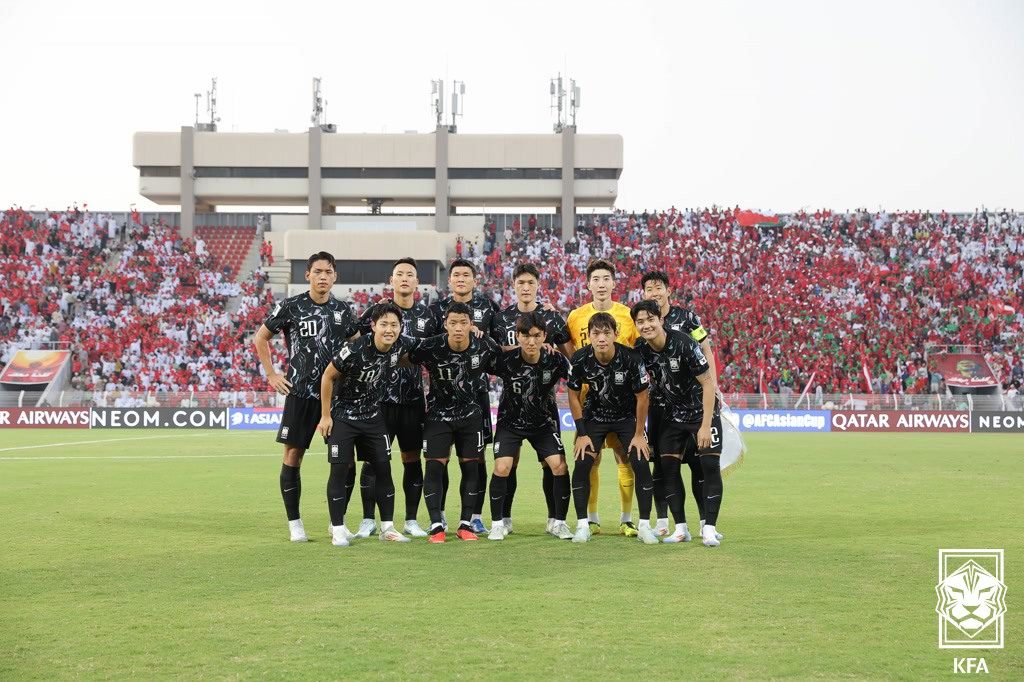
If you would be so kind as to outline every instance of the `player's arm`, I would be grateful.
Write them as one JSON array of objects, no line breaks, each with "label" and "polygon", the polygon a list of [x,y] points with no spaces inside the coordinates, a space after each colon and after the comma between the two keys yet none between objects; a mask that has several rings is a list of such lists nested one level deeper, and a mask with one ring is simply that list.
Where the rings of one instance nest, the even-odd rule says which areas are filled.
[{"label": "player's arm", "polygon": [[709,356],[710,369],[697,376],[702,389],[703,416],[697,435],[697,445],[698,451],[711,447],[711,426],[715,404],[717,389],[716,381],[714,376],[713,363]]},{"label": "player's arm", "polygon": [[254,343],[258,357],[270,386],[278,393],[282,395],[288,395],[292,385],[283,374],[278,373],[273,365],[271,354],[270,341],[274,334],[264,323],[256,333]]},{"label": "player's arm", "polygon": [[341,372],[336,368],[334,362],[330,362],[327,366],[321,380],[320,392],[321,400],[321,419],[317,426],[317,431],[325,438],[329,437],[333,428],[333,420],[331,414],[331,406],[335,381],[341,376]]},{"label": "player's arm", "polygon": [[583,407],[581,397],[581,391],[569,388],[568,394],[570,411],[574,420],[576,427],[576,435],[574,449],[574,455],[576,460],[582,460],[586,453],[594,454],[592,440],[587,434],[586,427],[586,423],[583,417]]},{"label": "player's arm", "polygon": [[645,389],[636,394],[636,427],[634,435],[629,445],[629,450],[636,450],[639,456],[646,460],[650,460],[650,451],[645,434],[645,428],[649,407],[649,389]]},{"label": "player's arm", "polygon": [[718,374],[715,357],[712,351],[709,336],[705,336],[705,338],[700,342],[700,346],[707,360],[710,367],[710,375],[716,391],[717,391],[717,378]]}]

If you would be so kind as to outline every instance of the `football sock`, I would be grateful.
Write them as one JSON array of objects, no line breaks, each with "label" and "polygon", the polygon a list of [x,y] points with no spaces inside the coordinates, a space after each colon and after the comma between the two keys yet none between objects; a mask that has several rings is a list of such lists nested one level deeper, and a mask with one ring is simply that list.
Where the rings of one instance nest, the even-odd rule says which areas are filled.
[{"label": "football sock", "polygon": [[705,519],[703,486],[704,480],[704,475],[699,455],[692,454],[686,459],[691,472],[691,492],[696,502],[700,519]]},{"label": "football sock", "polygon": [[639,515],[639,519],[649,521],[651,512],[653,493],[653,482],[648,460],[641,458],[638,453],[633,453],[630,457],[631,466],[635,475],[636,483],[636,492]]},{"label": "football sock", "polygon": [[507,478],[507,486],[505,494],[504,509],[504,514],[502,518],[511,518],[512,514],[512,506],[517,487],[517,466],[513,465]]},{"label": "football sock", "polygon": [[391,472],[390,461],[382,461],[373,463],[373,471],[375,484],[374,488],[376,504],[380,511],[381,521],[393,522],[394,514],[395,488]]},{"label": "football sock", "polygon": [[449,487],[449,476],[447,466],[446,464],[443,468],[443,485],[441,495],[441,508],[443,511],[446,507],[446,503]]},{"label": "football sock", "polygon": [[652,477],[654,485],[654,503],[657,519],[667,518],[668,514],[668,506],[666,500],[666,481],[664,477],[663,462],[661,457],[657,456],[652,453]]},{"label": "football sock", "polygon": [[723,493],[723,484],[720,466],[720,457],[716,455],[707,455],[699,457],[703,472],[704,509],[706,514],[706,525],[716,526]]},{"label": "football sock", "polygon": [[376,489],[375,474],[372,463],[364,462],[361,469],[360,476],[360,493],[364,519],[373,519],[375,516]]},{"label": "football sock", "polygon": [[403,488],[405,500],[406,520],[416,520],[417,516],[420,499],[422,495],[423,485],[423,471],[420,461],[417,459],[416,461],[403,463]]},{"label": "football sock", "polygon": [[572,496],[577,516],[580,521],[587,520],[588,516],[587,510],[589,498],[592,493],[591,486],[591,473],[594,467],[594,457],[586,456],[575,463],[572,478]]},{"label": "football sock", "polygon": [[460,488],[462,509],[460,515],[460,522],[468,523],[475,511],[476,503],[479,496],[479,484],[477,480],[479,469],[479,463],[475,461],[460,462],[460,466],[462,477]]},{"label": "football sock", "polygon": [[444,474],[446,469],[445,464],[438,460],[427,460],[425,465],[424,490],[424,502],[429,514],[432,525],[439,525],[441,521],[441,514],[444,508],[442,504]]},{"label": "football sock", "polygon": [[483,456],[477,464],[477,471],[476,475],[477,487],[477,494],[474,498],[474,504],[473,513],[481,516],[486,498],[487,471],[485,462]]},{"label": "football sock", "polygon": [[[591,513],[589,519],[597,524],[598,520],[597,514],[598,510],[598,504],[600,480],[600,471],[596,461],[592,463],[589,475],[589,486],[588,511]],[[575,481],[573,485],[575,491]]]},{"label": "football sock", "polygon": [[356,467],[354,462],[351,463],[347,470],[345,489],[344,513],[347,514],[347,508],[352,497],[355,484]]},{"label": "football sock", "polygon": [[635,483],[634,478],[634,472],[630,464],[617,464],[620,501],[620,509],[623,515],[622,519],[624,522],[631,519],[631,514]]},{"label": "football sock", "polygon": [[553,492],[554,476],[550,468],[545,465],[542,469],[542,487],[547,507],[548,514],[547,518],[557,518],[556,513],[556,504]]},{"label": "football sock", "polygon": [[554,502],[555,509],[553,518],[560,521],[565,521],[567,514],[570,502],[571,483],[569,473],[558,476],[553,476],[552,489],[552,495]]},{"label": "football sock", "polygon": [[301,484],[300,471],[299,467],[292,467],[282,463],[279,480],[281,492],[288,520],[292,521],[300,519],[299,505],[301,493]]},{"label": "football sock", "polygon": [[494,472],[490,482],[490,503],[492,522],[500,522],[504,517],[505,501],[509,477],[503,477]]},{"label": "football sock", "polygon": [[681,461],[675,457],[663,457],[661,463],[664,481],[666,504],[671,510],[674,522],[678,524],[686,522],[684,504],[685,493],[680,472],[681,468]]},{"label": "football sock", "polygon": [[347,497],[349,490],[346,484],[348,477],[348,471],[353,468],[349,462],[331,463],[329,477],[327,483],[327,497],[329,513],[332,526],[340,526],[344,524],[345,509],[347,505]]}]

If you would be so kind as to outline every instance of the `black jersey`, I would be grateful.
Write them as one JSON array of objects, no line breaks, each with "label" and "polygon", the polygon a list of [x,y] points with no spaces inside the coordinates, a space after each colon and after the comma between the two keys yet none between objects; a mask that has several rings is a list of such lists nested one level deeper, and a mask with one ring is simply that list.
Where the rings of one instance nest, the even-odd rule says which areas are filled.
[{"label": "black jersey", "polygon": [[[493,318],[499,311],[497,306],[490,298],[478,293],[474,293],[471,300],[466,303],[471,309],[471,323],[486,335],[490,333]],[[445,333],[444,324],[446,313],[454,300],[450,295],[433,302],[429,307],[432,322],[430,331],[431,335]]]},{"label": "black jersey", "polygon": [[347,339],[358,332],[355,317],[350,306],[346,303],[330,296],[324,304],[317,304],[307,292],[287,299],[276,304],[264,324],[272,333],[284,332],[288,355],[288,368],[286,377],[291,384],[290,394],[303,399],[319,399],[321,377],[328,364]]},{"label": "black jersey", "polygon": [[567,384],[570,389],[580,391],[584,385],[589,385],[584,404],[583,419],[609,423],[636,420],[636,394],[648,389],[649,379],[643,360],[636,351],[616,342],[614,346],[615,353],[611,361],[605,366],[599,362],[592,346],[588,345],[576,352],[572,358],[570,375]]},{"label": "black jersey", "polygon": [[694,311],[676,306],[672,305],[663,320],[663,325],[666,331],[670,330],[684,333],[689,335],[698,343],[702,342],[708,335],[707,331],[703,328],[700,318]]},{"label": "black jersey", "polygon": [[[516,323],[521,314],[516,305],[512,305],[498,312],[493,318],[491,325],[491,337],[501,346],[517,346]],[[557,346],[566,343],[570,340],[565,320],[557,312],[545,310],[538,305],[534,313],[538,315],[544,324],[547,337],[546,343]]]},{"label": "black jersey", "polygon": [[563,355],[542,350],[537,364],[528,364],[523,357],[520,348],[502,352],[496,356],[490,371],[503,380],[503,388],[498,410],[498,425],[525,432],[559,430],[558,411],[555,399],[555,388],[560,380],[568,378],[569,362]]},{"label": "black jersey", "polygon": [[477,338],[471,334],[469,344],[466,350],[459,352],[450,349],[447,333],[418,341],[408,356],[411,362],[424,365],[428,369],[430,377],[430,390],[428,394],[428,420],[452,422],[481,414],[478,399],[478,386],[485,382],[487,370],[500,350],[489,337]]},{"label": "black jersey", "polygon": [[412,341],[400,337],[386,353],[377,349],[371,334],[344,345],[332,360],[333,365],[342,374],[336,385],[331,408],[332,417],[351,420],[365,420],[374,418],[381,414],[381,402],[388,384],[393,383],[393,377],[403,354],[407,353]]},{"label": "black jersey", "polygon": [[[387,385],[382,402],[388,404],[408,404],[424,400],[424,390],[421,367],[399,367]],[[408,309],[402,308],[402,336],[409,340],[429,337],[432,318],[427,305],[420,300]],[[359,329],[362,334],[371,334],[372,313],[376,305],[386,301],[381,301],[367,308],[359,320]]]},{"label": "black jersey", "polygon": [[[658,352],[643,339],[638,340],[635,348],[641,355],[651,375],[651,403],[663,410],[664,419],[689,424],[701,422],[703,414],[703,390],[697,378],[709,370],[710,366],[706,357],[698,343],[685,333],[678,331],[666,330],[666,345]],[[715,415],[719,410],[716,397]]]}]

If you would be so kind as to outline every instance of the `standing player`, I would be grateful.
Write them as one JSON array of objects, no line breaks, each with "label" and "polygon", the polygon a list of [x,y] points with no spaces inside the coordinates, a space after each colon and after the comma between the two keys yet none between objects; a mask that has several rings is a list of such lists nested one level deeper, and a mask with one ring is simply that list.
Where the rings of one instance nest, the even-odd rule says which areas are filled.
[{"label": "standing player", "polygon": [[[598,312],[604,312],[612,316],[618,327],[617,343],[631,348],[637,339],[637,332],[630,316],[630,308],[611,299],[615,286],[615,268],[608,260],[596,259],[591,262],[587,269],[588,286],[594,301],[572,311],[568,317],[567,324],[572,343],[577,351],[589,343],[588,332],[589,319]],[[619,528],[621,533],[630,537],[638,535],[631,516],[634,487],[634,476],[623,445],[612,432],[607,439],[608,446],[612,448],[617,465],[620,499],[621,515]],[[599,469],[602,454],[598,449],[591,475],[590,484],[589,516],[593,531],[600,534],[600,521],[598,513]]]},{"label": "standing player", "polygon": [[[657,544],[658,540],[649,524],[653,487],[649,463],[650,454],[644,433],[648,409],[649,379],[642,359],[634,350],[615,342],[618,331],[615,320],[609,313],[600,312],[593,315],[588,324],[589,345],[574,354],[568,383],[570,408],[576,421],[575,464],[572,479],[573,496],[578,522],[573,542],[587,542],[591,534],[587,508],[589,499],[590,473],[596,457],[608,435],[614,433],[622,443],[628,443],[629,460],[638,482],[637,495],[640,518],[636,534],[644,544]],[[581,394],[584,385],[589,388],[584,404]]]},{"label": "standing player", "polygon": [[[349,538],[343,523],[347,501],[346,482],[356,449],[360,460],[374,469],[375,497],[382,516],[380,539],[384,541],[409,542],[393,525],[395,491],[390,468],[391,440],[387,432],[381,402],[387,385],[392,384],[400,359],[413,341],[401,338],[401,310],[393,303],[387,302],[373,307],[371,333],[343,346],[326,369],[321,380],[321,417],[317,429],[328,444],[330,471],[327,487],[328,504],[332,529],[332,543],[337,546],[349,546]],[[336,380],[338,384],[336,399],[332,399]]]},{"label": "standing player", "polygon": [[[516,303],[499,312],[493,319],[491,326],[492,339],[506,350],[518,346],[517,320],[524,313],[536,313],[542,322],[547,339],[546,343],[557,347],[566,358],[571,358],[574,349],[570,341],[565,321],[549,306],[540,306],[536,299],[540,276],[538,269],[533,264],[523,263],[514,268],[512,279]],[[546,461],[542,460],[542,486],[548,508],[547,532],[551,533],[555,522],[553,491],[553,474]],[[505,523],[507,532],[511,533],[511,509],[517,486],[517,469],[519,460],[518,455],[514,458],[508,478],[508,486],[505,498]]]},{"label": "standing player", "polygon": [[[450,295],[435,302],[430,306],[433,322],[432,335],[444,332],[445,316],[450,306],[456,302],[466,304],[471,310],[471,325],[482,335],[489,335],[492,321],[499,309],[491,299],[475,291],[477,272],[471,261],[459,258],[450,263],[448,283]],[[480,407],[485,446],[493,442],[493,433],[487,375],[481,375],[476,388],[477,400]],[[472,519],[473,529],[476,533],[487,532],[482,520],[482,508],[486,490],[487,473],[484,458],[482,456],[478,466],[477,478],[480,489]],[[442,500],[446,501],[448,483],[446,468]]]},{"label": "standing player", "polygon": [[[659,271],[645,273],[641,280],[641,289],[645,299],[652,300],[658,304],[664,329],[682,332],[689,335],[699,344],[711,368],[711,377],[717,387],[717,369],[708,333],[703,327],[699,317],[694,311],[671,304],[672,292],[667,274]],[[654,471],[655,489],[655,503],[658,519],[655,531],[662,536],[668,534],[667,504],[665,498],[665,485],[661,469],[661,457],[655,457]],[[705,522],[702,491],[703,475],[699,461],[695,455],[685,459],[691,471],[691,490],[698,508],[702,528]],[[653,399],[649,423],[648,436],[653,447],[657,445],[661,405],[654,404]]]},{"label": "standing player", "polygon": [[477,480],[479,461],[485,450],[482,416],[477,391],[482,376],[500,350],[488,337],[477,338],[471,331],[473,311],[464,303],[452,302],[447,309],[444,325],[445,333],[419,342],[409,355],[410,362],[423,365],[429,370],[430,382],[427,418],[424,430],[425,469],[424,500],[431,517],[429,541],[433,543],[445,542],[445,531],[442,524],[444,476],[453,444],[460,463],[462,478],[460,489],[462,506],[457,537],[462,540],[477,540],[470,521],[476,500],[480,494]]},{"label": "standing player", "polygon": [[492,524],[488,540],[503,540],[511,530],[507,495],[511,477],[523,441],[527,440],[535,450],[538,458],[552,474],[551,517],[556,520],[549,532],[562,539],[573,538],[565,522],[570,490],[569,480],[554,391],[559,381],[568,377],[569,361],[562,355],[545,349],[547,323],[538,312],[520,313],[516,323],[517,348],[504,351],[497,356],[490,371],[503,379],[503,389],[498,412],[494,451],[495,463],[490,485]]},{"label": "standing player", "polygon": [[[403,488],[405,500],[405,517],[404,532],[413,537],[426,537],[426,533],[418,524],[417,517],[423,484],[423,469],[421,461],[421,448],[426,410],[421,367],[416,366],[400,366],[387,386],[382,403],[387,433],[392,440],[397,439],[403,464]],[[394,295],[393,303],[402,310],[402,336],[409,339],[426,338],[430,332],[431,314],[426,304],[414,300],[418,284],[417,263],[412,257],[398,259],[394,264],[390,280]],[[372,466],[364,462],[360,477],[363,508],[363,518],[356,536],[367,537],[375,531],[374,515],[375,489]],[[360,320],[360,333],[369,333],[376,306],[392,303],[385,299],[367,309]]]},{"label": "standing player", "polygon": [[723,491],[720,463],[722,448],[722,426],[714,381],[710,371],[710,365],[696,341],[683,332],[664,329],[658,304],[651,299],[633,306],[632,314],[642,338],[636,346],[652,375],[652,393],[660,398],[662,406],[662,418],[656,452],[660,455],[665,476],[667,500],[677,521],[675,532],[664,542],[687,542],[690,538],[682,512],[684,492],[679,474],[680,460],[686,456],[698,456],[703,472],[703,491],[707,522],[701,530],[704,545],[711,547],[721,544],[715,529]]},{"label": "standing player", "polygon": [[[346,339],[354,339],[358,333],[353,313],[347,303],[335,299],[330,292],[336,279],[335,258],[326,251],[310,255],[304,277],[310,284],[310,291],[279,302],[255,335],[255,347],[269,384],[277,393],[287,396],[281,423],[276,440],[284,445],[284,454],[280,477],[280,487],[289,524],[290,535],[292,542],[303,542],[307,540],[299,510],[301,490],[300,468],[303,456],[311,443],[321,411],[320,398],[320,380],[324,370]],[[287,376],[276,372],[271,357],[270,340],[279,330],[284,332],[289,357]]]}]

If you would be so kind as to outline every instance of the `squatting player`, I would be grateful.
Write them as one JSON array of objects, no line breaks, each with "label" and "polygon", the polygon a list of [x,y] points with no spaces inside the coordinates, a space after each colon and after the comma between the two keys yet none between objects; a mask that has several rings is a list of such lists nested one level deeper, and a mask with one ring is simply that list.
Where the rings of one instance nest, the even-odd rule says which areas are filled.
[{"label": "squatting player", "polygon": [[[312,441],[321,412],[320,397],[320,382],[323,372],[343,343],[358,336],[355,318],[349,305],[333,297],[330,290],[336,280],[335,259],[331,254],[323,251],[310,255],[304,277],[310,284],[310,291],[279,302],[255,335],[255,349],[269,384],[277,393],[287,396],[276,440],[285,446],[280,478],[280,488],[289,524],[290,537],[293,542],[305,542],[307,538],[300,515],[301,478],[299,472],[303,456]],[[279,331],[284,331],[288,355],[287,377],[276,371],[271,358],[270,339]]]},{"label": "squatting player", "polygon": [[651,299],[633,306],[632,315],[642,338],[637,343],[636,347],[651,374],[651,393],[663,405],[656,451],[660,456],[665,477],[666,497],[676,519],[676,527],[673,534],[665,538],[664,542],[686,542],[690,540],[682,510],[684,492],[679,474],[681,459],[685,456],[698,456],[703,472],[703,492],[707,523],[700,529],[704,545],[711,547],[721,544],[715,529],[723,491],[720,463],[722,448],[722,427],[715,385],[708,361],[700,347],[688,334],[663,328],[660,306]]},{"label": "squatting player", "polygon": [[445,542],[445,530],[442,524],[444,476],[453,444],[459,461],[462,477],[460,488],[462,506],[457,537],[462,540],[477,540],[477,535],[472,531],[471,519],[479,491],[478,466],[485,449],[482,417],[477,393],[481,378],[501,349],[488,337],[477,338],[471,331],[473,312],[465,303],[453,302],[448,306],[444,323],[445,333],[418,342],[409,355],[409,362],[425,365],[430,377],[427,418],[424,430],[425,468],[424,499],[431,521],[428,540],[433,543]]},{"label": "squatting player", "polygon": [[494,469],[489,492],[492,517],[492,524],[488,540],[503,540],[510,531],[509,505],[505,499],[510,476],[524,440],[528,441],[536,452],[538,458],[552,474],[552,505],[548,515],[556,521],[548,529],[551,534],[563,539],[573,538],[565,522],[570,492],[569,480],[554,391],[559,381],[568,378],[569,362],[562,354],[544,349],[547,339],[545,319],[537,312],[521,312],[516,323],[516,348],[504,351],[494,359],[490,372],[503,379],[503,389],[499,406],[494,447]]},{"label": "squatting player", "polygon": [[[512,349],[518,345],[517,321],[523,313],[536,313],[544,326],[547,344],[558,348],[566,359],[570,358],[575,350],[571,343],[565,321],[550,305],[541,306],[536,300],[540,279],[539,270],[533,264],[523,263],[515,267],[512,275],[513,291],[517,301],[494,316],[491,326],[491,336],[504,350]],[[554,475],[544,459],[542,462],[542,487],[548,507],[547,531],[551,533],[555,522],[554,503],[552,488]],[[517,469],[519,460],[518,455],[514,458],[508,478],[508,486],[505,498],[505,523],[507,532],[511,532],[511,513],[513,500],[517,487]]]},{"label": "squatting player", "polygon": [[[609,434],[615,433],[621,442],[628,443],[629,460],[637,481],[637,496],[640,518],[637,529],[638,538],[646,544],[657,544],[658,540],[649,524],[653,487],[649,463],[650,454],[644,432],[648,410],[649,380],[642,358],[632,349],[615,342],[618,331],[615,320],[609,313],[600,312],[593,315],[588,324],[589,345],[574,354],[568,383],[570,408],[576,421],[575,462],[572,478],[573,497],[578,520],[573,542],[588,542],[591,533],[587,510],[591,472],[596,456]],[[584,404],[580,393],[585,385],[589,388]]]},{"label": "squatting player", "polygon": [[[450,263],[448,282],[450,294],[431,304],[430,309],[433,321],[431,334],[438,334],[444,331],[445,316],[450,306],[456,302],[465,304],[470,308],[471,324],[481,336],[489,334],[493,318],[498,312],[498,308],[494,301],[475,291],[477,272],[471,261],[464,259],[455,259]],[[485,446],[493,442],[493,433],[487,377],[483,374],[477,382],[476,391],[477,400],[480,407]],[[480,487],[473,513],[472,522],[474,532],[479,533],[487,532],[482,521],[482,510],[487,478],[486,466],[483,456],[478,463],[477,480]],[[446,501],[448,487],[447,468],[444,469],[444,489],[441,501]]]},{"label": "squatting player", "polygon": [[[608,260],[595,259],[587,267],[587,284],[594,301],[570,312],[567,322],[569,333],[574,347],[577,351],[588,343],[588,327],[590,318],[600,311],[612,316],[618,327],[617,343],[631,348],[638,336],[630,315],[630,308],[611,299],[615,286],[615,268]],[[621,512],[619,529],[622,534],[632,537],[638,533],[632,521],[632,501],[634,490],[634,476],[622,443],[613,432],[607,440],[608,446],[612,448],[617,465]],[[598,513],[599,469],[602,454],[598,449],[591,475],[590,484],[589,516],[594,533],[600,533],[600,521]]]},{"label": "squatting player", "polygon": [[[343,522],[348,500],[346,486],[349,468],[353,465],[353,455],[358,451],[358,459],[374,469],[375,499],[381,514],[381,531],[379,536],[382,541],[409,542],[408,538],[394,528],[393,521],[395,491],[390,468],[391,445],[381,404],[387,386],[393,383],[399,362],[414,341],[401,338],[402,312],[394,303],[388,302],[372,307],[371,333],[343,346],[323,373],[321,384],[321,418],[316,429],[327,441],[330,472],[327,487],[328,507],[331,519],[332,543],[337,546],[349,546],[349,534]],[[338,389],[334,395],[335,381]]]},{"label": "squatting player", "polygon": [[[390,438],[398,441],[403,465],[402,484],[405,502],[405,522],[403,531],[413,537],[426,537],[426,533],[418,524],[417,517],[423,484],[423,466],[421,462],[421,448],[426,411],[421,367],[401,365],[387,384],[382,404],[387,432]],[[402,311],[402,337],[409,339],[425,338],[430,334],[431,314],[425,302],[416,302],[414,296],[418,286],[417,263],[412,257],[404,257],[394,263],[389,281],[394,293],[393,303]],[[374,517],[375,489],[372,467],[364,463],[360,477],[363,508],[363,518],[356,536],[367,537],[375,531]],[[369,333],[376,306],[369,307],[360,320],[360,333]],[[376,305],[389,304],[386,298]]]},{"label": "squatting player", "polygon": [[[702,325],[700,318],[693,310],[671,304],[672,292],[667,274],[659,271],[650,271],[641,278],[641,289],[645,299],[652,300],[658,304],[665,329],[686,333],[698,343],[711,369],[710,375],[717,389],[717,369],[709,335]],[[667,509],[664,480],[661,470],[661,457],[654,458],[655,504],[658,519],[655,530],[656,534],[663,536],[668,534]],[[691,473],[691,490],[697,505],[702,528],[705,522],[702,491],[703,475],[699,461],[695,455],[685,459]],[[653,396],[648,423],[648,435],[650,444],[656,448],[661,410],[661,406]]]}]

